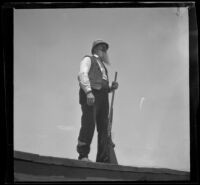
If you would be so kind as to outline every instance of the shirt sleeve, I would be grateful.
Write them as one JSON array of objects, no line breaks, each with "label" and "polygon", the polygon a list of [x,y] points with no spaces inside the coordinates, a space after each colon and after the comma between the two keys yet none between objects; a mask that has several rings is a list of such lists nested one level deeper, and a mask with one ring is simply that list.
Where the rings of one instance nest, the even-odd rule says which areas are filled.
[{"label": "shirt sleeve", "polygon": [[80,70],[78,75],[78,79],[80,86],[84,91],[86,94],[89,91],[91,91],[91,87],[88,75],[88,73],[90,69],[91,65],[91,61],[90,57],[84,57],[80,64]]}]

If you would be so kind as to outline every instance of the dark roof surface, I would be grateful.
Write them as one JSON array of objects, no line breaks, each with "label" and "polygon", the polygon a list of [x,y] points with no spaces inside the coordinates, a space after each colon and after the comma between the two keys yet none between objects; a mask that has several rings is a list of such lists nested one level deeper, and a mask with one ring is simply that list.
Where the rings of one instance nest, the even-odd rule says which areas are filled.
[{"label": "dark roof surface", "polygon": [[[131,177],[137,180],[137,176],[143,179],[147,180],[152,178],[155,179],[157,178],[159,181],[159,177],[162,179],[176,179],[189,180],[190,172],[180,171],[171,169],[161,168],[146,168],[126,166],[113,164],[90,162],[81,161],[73,159],[52,157],[50,156],[41,156],[37,154],[28,153],[26,152],[14,151],[15,168],[15,172],[16,176],[20,174],[21,179],[26,178],[28,174],[30,180],[35,178],[35,174],[37,174],[37,179],[46,179],[45,176],[49,179],[53,179],[58,181],[62,179],[62,180],[83,179],[87,179],[94,180],[96,175],[96,179],[100,178],[101,179],[111,179],[109,180],[116,179],[122,179],[120,180],[126,179],[126,176],[130,181]],[[28,171],[29,167],[34,170]]]}]

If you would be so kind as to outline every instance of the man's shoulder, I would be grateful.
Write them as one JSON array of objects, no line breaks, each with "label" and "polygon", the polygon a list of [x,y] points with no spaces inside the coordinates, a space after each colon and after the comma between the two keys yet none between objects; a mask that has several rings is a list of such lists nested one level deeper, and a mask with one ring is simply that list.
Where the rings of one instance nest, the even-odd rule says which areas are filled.
[{"label": "man's shoulder", "polygon": [[83,58],[90,58],[90,59],[94,56],[88,55],[84,55]]},{"label": "man's shoulder", "polygon": [[88,62],[88,60],[92,62],[94,61],[94,56],[92,55],[93,56],[89,55],[85,55],[83,58],[83,60],[87,60]]}]

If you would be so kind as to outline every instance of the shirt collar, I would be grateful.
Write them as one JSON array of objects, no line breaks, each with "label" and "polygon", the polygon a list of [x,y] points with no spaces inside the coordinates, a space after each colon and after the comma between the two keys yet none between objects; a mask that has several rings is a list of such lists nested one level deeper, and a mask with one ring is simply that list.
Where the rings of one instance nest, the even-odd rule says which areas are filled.
[{"label": "shirt collar", "polygon": [[99,60],[103,65],[105,68],[104,61],[96,54],[92,55],[97,58],[98,60],[99,58]]},{"label": "shirt collar", "polygon": [[93,55],[97,58],[101,58],[96,54]]}]

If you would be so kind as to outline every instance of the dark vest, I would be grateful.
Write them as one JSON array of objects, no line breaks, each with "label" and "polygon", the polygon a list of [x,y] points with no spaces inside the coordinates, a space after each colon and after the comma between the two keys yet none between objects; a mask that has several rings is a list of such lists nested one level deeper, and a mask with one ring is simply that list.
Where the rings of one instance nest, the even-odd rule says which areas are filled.
[{"label": "dark vest", "polygon": [[[102,79],[102,75],[103,77],[101,70],[97,61],[97,58],[94,56],[87,56],[90,57],[91,61],[91,65],[88,75],[90,81],[91,87],[92,89],[96,89],[99,90],[103,87],[104,88],[108,88],[109,84],[108,86],[109,82],[107,81]],[[108,78],[107,70],[104,64],[103,64],[106,71],[106,74]]]}]

